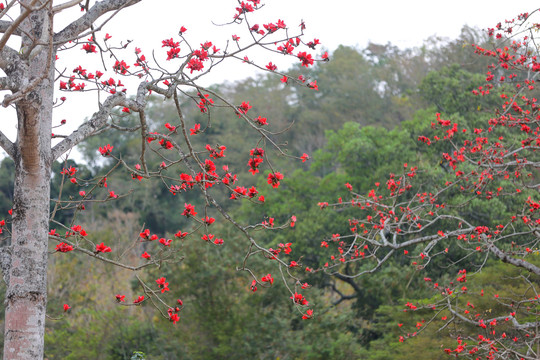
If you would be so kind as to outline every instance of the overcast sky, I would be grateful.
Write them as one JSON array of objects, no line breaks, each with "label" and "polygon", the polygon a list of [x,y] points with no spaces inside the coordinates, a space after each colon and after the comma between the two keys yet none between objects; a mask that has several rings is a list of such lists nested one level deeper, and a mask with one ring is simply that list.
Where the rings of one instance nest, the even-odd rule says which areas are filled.
[{"label": "overcast sky", "polygon": [[[512,1],[504,0],[454,0],[450,1],[428,0],[369,0],[265,0],[265,9],[259,11],[258,23],[274,22],[281,18],[292,29],[296,29],[303,19],[307,27],[306,33],[307,39],[318,38],[326,49],[334,50],[339,44],[364,47],[369,41],[384,44],[390,42],[401,47],[420,46],[424,40],[433,35],[454,38],[458,37],[463,24],[480,28],[494,27],[497,22],[514,17],[519,13],[530,12],[540,6],[539,1],[527,0]],[[180,24],[188,28],[187,38],[197,38],[203,41],[229,37],[235,27],[215,27],[213,23],[222,24],[231,20],[235,12],[236,0],[216,0],[194,1],[168,0],[144,1],[121,14],[121,21],[115,23],[122,25],[114,32],[119,34],[143,14],[148,26],[136,26],[126,33],[134,39],[144,40],[149,46],[159,47],[160,39],[176,35]],[[243,78],[242,70],[212,75],[216,82]]]}]

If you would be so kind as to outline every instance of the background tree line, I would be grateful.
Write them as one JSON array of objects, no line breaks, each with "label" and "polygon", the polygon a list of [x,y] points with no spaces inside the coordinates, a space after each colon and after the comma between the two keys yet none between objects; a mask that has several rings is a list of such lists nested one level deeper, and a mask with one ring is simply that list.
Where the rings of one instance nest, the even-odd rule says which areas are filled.
[{"label": "background tree line", "polygon": [[[46,359],[130,359],[134,350],[142,351],[151,359],[228,359],[234,357],[256,359],[436,359],[445,356],[441,351],[441,334],[425,334],[400,344],[401,324],[424,320],[421,313],[411,315],[402,311],[405,301],[429,303],[434,294],[423,278],[443,279],[459,267],[451,262],[438,263],[422,273],[397,258],[383,270],[369,277],[354,279],[327,276],[317,273],[306,277],[317,316],[309,321],[302,321],[293,313],[280,284],[251,293],[246,275],[233,269],[242,261],[243,250],[234,240],[233,230],[221,222],[215,231],[230,237],[223,248],[193,247],[194,252],[185,254],[182,261],[158,273],[178,285],[185,306],[180,323],[173,326],[157,317],[150,305],[139,308],[117,306],[114,293],[132,294],[137,284],[131,275],[106,264],[93,265],[85,258],[53,254],[48,276],[56,280],[50,282],[48,313],[53,318],[47,323]],[[308,74],[319,83],[320,91],[312,91],[265,76],[214,86],[240,102],[248,97],[255,111],[266,114],[273,126],[287,131],[275,135],[275,141],[286,145],[291,154],[309,153],[312,159],[298,168],[274,156],[285,175],[282,192],[266,192],[267,201],[256,213],[237,202],[229,202],[231,212],[253,223],[270,217],[284,223],[293,212],[299,221],[292,231],[267,233],[267,244],[290,243],[303,264],[313,268],[324,266],[328,259],[319,243],[330,233],[344,233],[352,211],[322,212],[318,202],[338,199],[344,192],[344,184],[348,182],[359,192],[367,192],[374,184],[412,159],[419,163],[431,165],[430,170],[418,175],[428,183],[448,176],[448,167],[440,156],[442,144],[426,148],[417,142],[418,135],[429,135],[436,111],[472,126],[485,117],[497,101],[496,96],[476,98],[470,92],[484,83],[487,60],[473,54],[469,44],[489,45],[485,35],[465,26],[459,38],[451,41],[433,38],[419,48],[400,49],[390,44],[370,44],[364,48],[339,47],[331,54],[329,63],[316,65]],[[116,173],[107,181],[128,196],[111,205],[87,206],[88,222],[85,227],[99,233],[108,245],[129,240],[129,236],[140,231],[142,218],[152,232],[169,236],[187,224],[181,214],[184,202],[197,204],[188,192],[172,195],[166,186],[159,187],[125,181],[129,174]],[[226,159],[232,168],[246,169],[237,176],[250,180],[247,163],[250,156],[238,150],[258,145],[245,143],[248,139],[238,118],[217,108],[212,115],[225,120],[217,122],[194,141],[215,145],[219,139],[230,144]],[[98,155],[97,147],[110,142],[126,157],[140,146],[140,135],[110,131],[106,136],[94,137],[80,147],[84,162],[57,164],[53,176],[59,176],[62,168],[75,165],[88,178],[112,166]],[[516,275],[500,265],[487,265],[482,275],[470,280],[475,286],[501,294],[523,290],[492,279]],[[0,170],[0,213],[7,213],[11,206],[13,162],[3,159]],[[161,131],[165,123],[173,121],[174,104],[154,100],[148,110],[151,128]],[[506,205],[502,202],[488,208],[480,204],[470,210],[488,222],[503,213]],[[193,104],[185,104],[189,109],[185,115],[204,125],[206,116]],[[67,183],[61,191],[75,198],[80,189]],[[62,315],[62,303],[69,297],[72,310]],[[288,73],[295,78],[300,69],[292,67]],[[118,287],[132,280],[132,289]],[[218,259],[229,266],[215,267]],[[63,212],[64,220],[69,221],[70,212]],[[53,187],[53,199],[61,189]],[[158,165],[161,159],[156,155],[152,160]],[[443,329],[443,333],[451,333],[457,329]],[[134,252],[128,256],[137,258],[141,255]]]}]

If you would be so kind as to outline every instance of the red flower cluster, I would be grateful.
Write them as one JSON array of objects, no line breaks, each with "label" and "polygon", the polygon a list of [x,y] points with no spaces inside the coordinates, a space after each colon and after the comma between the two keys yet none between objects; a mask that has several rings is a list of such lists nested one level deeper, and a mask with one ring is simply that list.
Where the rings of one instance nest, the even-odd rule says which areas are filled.
[{"label": "red flower cluster", "polygon": [[111,155],[112,149],[113,151],[113,146],[112,146],[109,144],[107,144],[107,145],[103,147],[99,147],[99,151],[102,156],[107,156]]},{"label": "red flower cluster", "polygon": [[171,37],[170,39],[166,39],[162,41],[162,47],[166,47],[170,48],[167,52],[167,58],[166,60],[168,61],[174,58],[178,58],[180,53],[179,42],[175,42]]},{"label": "red flower cluster", "polygon": [[275,173],[269,173],[267,180],[268,184],[272,185],[273,188],[278,188],[280,184],[280,179],[281,181],[284,177],[281,173],[277,172],[273,172]]},{"label": "red flower cluster", "polygon": [[124,60],[119,61],[117,60],[113,66],[114,71],[123,75],[126,75],[127,71],[127,70],[129,67],[125,62]]},{"label": "red flower cluster", "polygon": [[112,251],[110,247],[104,245],[103,241],[101,244],[96,245],[96,249],[95,252],[96,254],[101,252],[106,253],[106,252],[110,252]]},{"label": "red flower cluster", "polygon": [[204,97],[201,93],[197,93],[200,98],[198,105],[199,108],[202,113],[206,113],[208,111],[208,107],[213,106],[214,102],[212,98],[209,97],[209,94],[205,94]]},{"label": "red flower cluster", "polygon": [[192,216],[198,215],[197,214],[197,212],[195,212],[195,209],[193,205],[185,203],[185,209],[182,214],[183,215],[187,217]]},{"label": "red flower cluster", "polygon": [[55,251],[60,252],[68,252],[73,250],[73,246],[67,244],[62,242],[56,245]]},{"label": "red flower cluster", "polygon": [[299,52],[297,55],[297,56],[300,60],[302,64],[300,65],[304,66],[309,67],[309,65],[313,65],[314,61],[311,54],[307,54],[306,52]]},{"label": "red flower cluster", "polygon": [[169,291],[168,285],[170,284],[167,282],[165,277],[162,277],[158,279],[157,278],[156,283],[157,283],[159,288],[161,289],[161,293],[164,293],[165,291]]},{"label": "red flower cluster", "polygon": [[267,275],[262,277],[261,280],[263,282],[267,282],[271,284],[272,285],[274,281],[273,276],[272,278],[271,274],[267,274]]},{"label": "red flower cluster", "polygon": [[240,118],[240,114],[247,114],[247,113],[252,107],[253,106],[249,105],[249,102],[242,102],[242,103],[238,108],[238,115]]},{"label": "red flower cluster", "polygon": [[260,116],[252,120],[256,123],[261,126],[263,126],[268,125],[267,120],[267,119]]},{"label": "red flower cluster", "polygon": [[87,43],[83,45],[82,49],[86,51],[86,53],[97,53],[96,46],[90,43]]},{"label": "red flower cluster", "polygon": [[210,155],[208,155],[212,158],[216,159],[220,158],[225,157],[224,152],[226,149],[226,147],[224,146],[217,146],[217,148],[216,149],[212,148],[208,143],[205,148],[209,151]]},{"label": "red flower cluster", "polygon": [[250,168],[249,172],[253,174],[254,175],[259,172],[259,171],[258,167],[263,163],[263,159],[264,151],[262,148],[255,148],[250,151],[250,155],[253,157],[249,159],[248,164]]},{"label": "red flower cluster", "polygon": [[290,297],[290,299],[294,299],[293,300],[296,304],[308,306],[309,304],[309,303],[305,298],[304,296],[296,292],[295,292],[293,296]]}]

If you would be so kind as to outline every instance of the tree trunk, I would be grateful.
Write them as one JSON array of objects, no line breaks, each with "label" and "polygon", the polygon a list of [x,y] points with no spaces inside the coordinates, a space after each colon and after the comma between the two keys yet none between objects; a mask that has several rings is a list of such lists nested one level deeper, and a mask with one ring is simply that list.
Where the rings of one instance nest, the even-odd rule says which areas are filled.
[{"label": "tree trunk", "polygon": [[47,253],[50,193],[50,165],[47,150],[51,145],[42,146],[43,140],[39,138],[40,128],[50,125],[50,119],[30,103],[27,107],[17,106],[19,122],[25,125],[19,132],[18,147],[15,161],[16,167],[13,209],[11,263],[9,279],[6,295],[4,359],[41,359],[43,355],[43,345],[47,292]]},{"label": "tree trunk", "polygon": [[[12,221],[11,260],[6,296],[4,349],[4,359],[43,359],[45,318],[47,299],[47,257],[50,202],[51,148],[51,129],[54,83],[54,52],[51,47],[32,44],[32,39],[23,37],[23,46],[21,52],[28,51],[23,64],[19,64],[13,71],[21,73],[19,79],[26,79],[22,87],[38,79],[37,85],[30,87],[16,103],[18,121],[17,138],[14,157],[15,163],[15,177]],[[47,44],[50,34],[49,12],[45,10],[33,13],[22,25],[27,33]]]}]

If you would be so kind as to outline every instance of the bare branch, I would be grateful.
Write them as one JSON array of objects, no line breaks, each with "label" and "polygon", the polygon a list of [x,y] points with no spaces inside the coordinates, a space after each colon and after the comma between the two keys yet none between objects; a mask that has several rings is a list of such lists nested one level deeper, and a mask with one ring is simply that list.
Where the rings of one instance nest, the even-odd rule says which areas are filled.
[{"label": "bare branch", "polygon": [[488,246],[490,251],[496,256],[503,262],[511,264],[517,267],[521,267],[537,275],[540,275],[540,267],[537,266],[522,259],[517,259],[509,255],[501,250],[496,246],[492,242]]},{"label": "bare branch", "polygon": [[10,37],[15,31],[15,30],[19,28],[19,25],[35,10],[32,8],[38,1],[39,0],[35,0],[27,7],[25,7],[25,9],[18,18],[13,21],[5,31],[4,34],[0,40],[0,51],[3,49]]},{"label": "bare branch", "polygon": [[0,131],[0,146],[13,160],[15,157],[15,147],[13,143],[6,137],[4,133]]},{"label": "bare branch", "polygon": [[2,106],[6,107],[10,104],[22,98],[31,91],[43,81],[48,75],[50,71],[51,67],[53,54],[54,52],[52,40],[53,32],[52,23],[53,25],[53,17],[52,12],[48,12],[49,19],[48,26],[48,41],[46,63],[45,69],[43,71],[41,76],[34,79],[30,84],[26,85],[16,92],[11,95],[6,95],[2,103]]},{"label": "bare branch", "polygon": [[156,87],[147,82],[142,82],[139,86],[136,97],[135,99],[127,99],[124,94],[120,92],[110,96],[106,99],[104,103],[100,105],[100,110],[92,115],[90,119],[84,123],[76,130],[52,148],[52,160],[56,159],[64,153],[78,144],[87,138],[93,135],[105,125],[110,114],[114,107],[122,105],[138,112],[143,111],[146,105],[147,89],[152,89]]},{"label": "bare branch", "polygon": [[105,0],[97,3],[89,9],[87,13],[67,26],[55,35],[54,40],[55,45],[61,45],[70,40],[76,38],[85,31],[91,28],[95,21],[108,12],[120,10],[120,9],[131,6],[141,1],[142,0]]},{"label": "bare branch", "polygon": [[507,315],[486,319],[482,319],[482,321],[474,321],[464,316],[457,311],[453,308],[450,302],[450,298],[447,298],[447,309],[451,312],[453,316],[458,318],[462,321],[475,326],[483,327],[483,324],[489,323],[494,321],[498,322],[511,320],[511,322],[515,329],[524,330],[533,328],[537,328],[540,324],[540,322],[533,322],[519,323],[519,322],[514,315]]},{"label": "bare branch", "polygon": [[48,237],[59,242],[63,242],[70,245],[74,247],[74,250],[96,258],[104,262],[112,264],[125,269],[133,271],[137,271],[144,268],[155,264],[155,261],[150,262],[137,266],[132,266],[116,261],[107,258],[102,256],[97,253],[81,247],[79,247],[74,243],[60,237],[52,235]]},{"label": "bare branch", "polygon": [[19,53],[15,50],[6,45],[1,49],[0,54],[0,68],[9,74],[10,71],[6,69],[9,67],[13,70],[21,65],[21,57]]},{"label": "bare branch", "polygon": [[358,297],[357,293],[355,293],[351,295],[345,295],[334,285],[336,284],[332,284],[331,287],[332,291],[333,291],[339,295],[341,297],[337,300],[332,302],[332,305],[336,306],[340,304],[341,302],[354,299]]},{"label": "bare branch", "polygon": [[66,9],[77,5],[82,2],[80,1],[82,0],[72,0],[67,2],[53,7],[53,13],[58,13]]},{"label": "bare branch", "polygon": [[[5,33],[10,27],[12,23],[11,21],[1,20],[0,21],[0,33]],[[20,35],[21,33],[21,32],[19,28],[17,28],[11,33],[15,35]]]},{"label": "bare branch", "polygon": [[59,158],[64,153],[72,148],[90,136],[106,124],[108,118],[113,108],[125,103],[126,99],[122,93],[117,93],[107,98],[104,103],[100,106],[100,110],[93,114],[91,118],[80,126],[80,127],[52,148],[52,160]]}]

